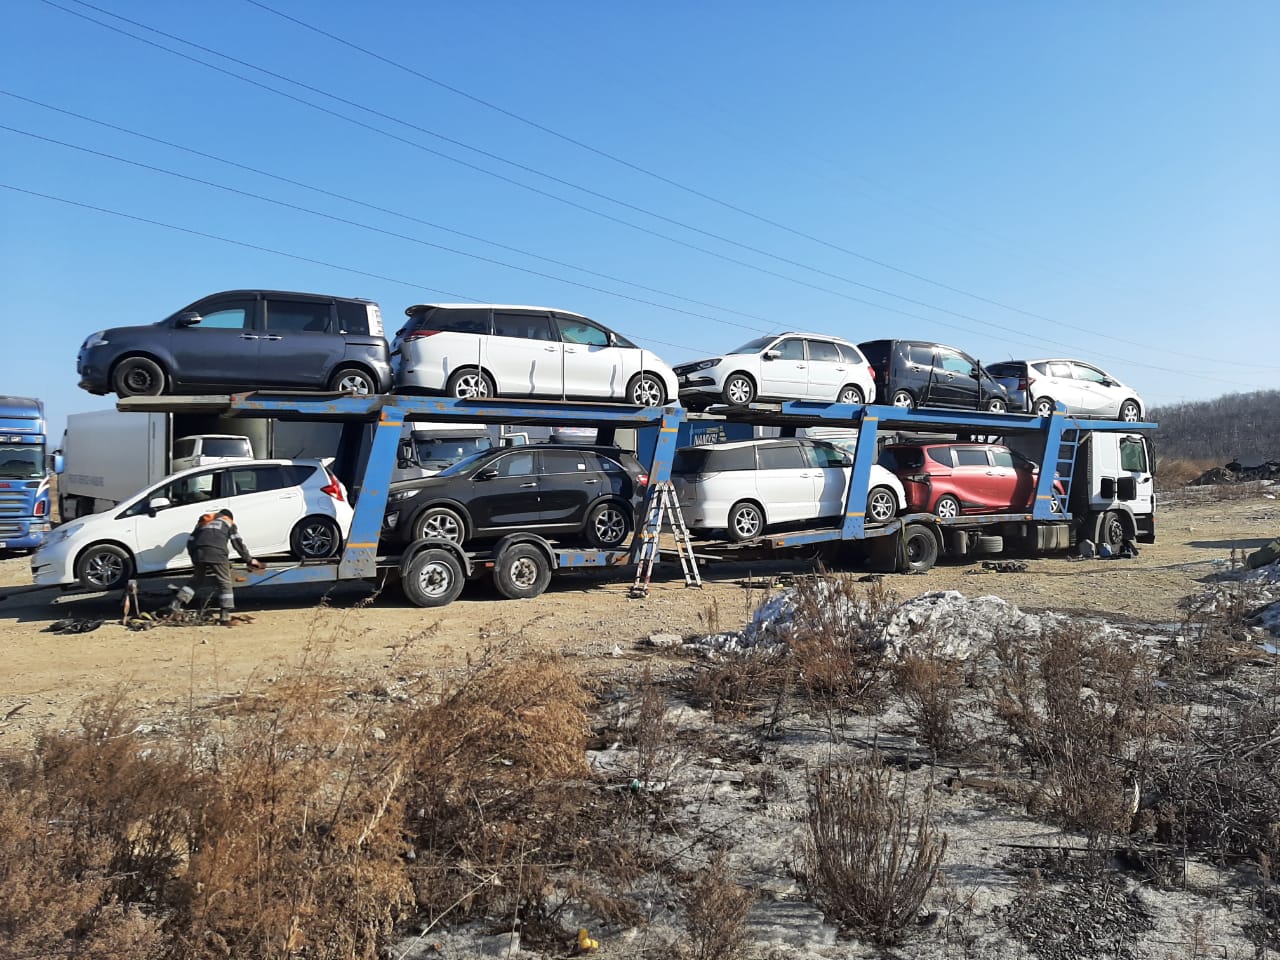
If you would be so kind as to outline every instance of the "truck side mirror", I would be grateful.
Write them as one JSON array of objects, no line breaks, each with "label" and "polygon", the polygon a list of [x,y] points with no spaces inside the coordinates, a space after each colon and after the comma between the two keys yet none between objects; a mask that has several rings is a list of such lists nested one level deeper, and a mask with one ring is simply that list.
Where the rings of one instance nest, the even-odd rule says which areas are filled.
[{"label": "truck side mirror", "polygon": [[400,441],[398,448],[398,453],[397,455],[400,467],[404,467],[413,465],[414,455],[413,445],[407,441]]},{"label": "truck side mirror", "polygon": [[47,457],[47,469],[56,474],[61,474],[65,468],[65,461],[64,456],[60,450]]},{"label": "truck side mirror", "polygon": [[176,316],[176,326],[181,327],[186,327],[198,324],[202,319],[202,315],[195,311],[184,311]]}]

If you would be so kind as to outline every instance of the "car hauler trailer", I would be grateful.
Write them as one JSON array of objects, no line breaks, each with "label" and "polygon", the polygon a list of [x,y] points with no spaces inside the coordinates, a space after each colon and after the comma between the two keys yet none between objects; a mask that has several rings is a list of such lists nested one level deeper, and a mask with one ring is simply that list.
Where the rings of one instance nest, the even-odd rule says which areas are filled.
[{"label": "car hauler trailer", "polygon": [[132,413],[176,412],[250,420],[267,418],[280,422],[324,422],[342,424],[341,447],[360,449],[360,455],[344,467],[356,508],[346,544],[338,557],[325,561],[269,563],[265,571],[247,574],[243,586],[325,583],[359,579],[374,580],[389,572],[398,573],[407,598],[419,606],[440,606],[455,600],[467,579],[490,574],[500,594],[515,599],[541,594],[555,569],[625,566],[632,562],[634,544],[616,549],[567,548],[534,533],[511,533],[483,551],[469,551],[451,541],[432,539],[414,541],[398,553],[383,553],[380,543],[388,491],[397,462],[404,425],[413,421],[546,427],[593,427],[600,433],[599,442],[609,443],[615,430],[656,428],[657,439],[649,471],[649,489],[668,479],[684,410],[680,407],[634,407],[615,404],[508,400],[468,400],[400,395],[344,396],[264,393],[198,397],[135,397],[119,400],[118,410]]}]

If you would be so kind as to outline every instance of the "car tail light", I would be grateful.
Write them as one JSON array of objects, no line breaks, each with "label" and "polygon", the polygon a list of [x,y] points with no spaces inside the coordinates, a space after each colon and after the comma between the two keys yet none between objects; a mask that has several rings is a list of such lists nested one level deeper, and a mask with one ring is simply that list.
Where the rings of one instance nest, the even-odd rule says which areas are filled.
[{"label": "car tail light", "polygon": [[330,482],[322,488],[322,492],[338,502],[343,502],[345,499],[345,492],[341,483],[332,473],[326,470],[326,476]]},{"label": "car tail light", "polygon": [[927,474],[918,474],[914,475],[909,475],[903,478],[910,482],[925,483],[931,483],[931,475]]},{"label": "car tail light", "polygon": [[1020,377],[1018,380],[1018,384],[1017,389],[1024,392],[1028,390],[1032,381],[1030,378],[1024,377]]},{"label": "car tail light", "polygon": [[41,517],[46,514],[48,507],[48,502],[44,500],[40,500],[36,502],[34,510],[34,516]]},{"label": "car tail light", "polygon": [[873,382],[876,380],[876,375],[874,367],[869,365],[867,368],[869,376]]},{"label": "car tail light", "polygon": [[409,332],[401,338],[402,342],[415,339],[425,338],[445,331],[430,329],[422,329]]},{"label": "car tail light", "polygon": [[637,474],[635,483],[636,482],[639,487],[647,487],[649,480],[648,473],[641,473]]}]

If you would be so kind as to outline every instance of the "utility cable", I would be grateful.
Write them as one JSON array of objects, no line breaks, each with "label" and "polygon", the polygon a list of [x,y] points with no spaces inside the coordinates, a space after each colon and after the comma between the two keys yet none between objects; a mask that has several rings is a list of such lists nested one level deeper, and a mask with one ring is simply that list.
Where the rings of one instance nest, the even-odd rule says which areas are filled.
[{"label": "utility cable", "polygon": [[[286,13],[258,0],[244,0],[249,4],[368,57],[576,147],[669,186],[758,222],[889,271],[980,302],[1058,326],[1069,326],[1080,332],[1147,350],[1153,348],[1150,344],[1063,323],[1045,315],[946,283],[819,237],[700,190],[538,122],[416,69],[400,59],[393,59],[302,19]],[[775,257],[767,252],[624,203],[627,207],[765,256]],[[899,295],[821,271],[814,271],[894,298]],[[1198,355],[1157,347],[1163,352],[1193,360],[1203,359]],[[903,301],[934,309],[943,309],[910,298],[900,297]],[[1266,369],[1278,369],[1275,365],[1246,363],[1242,365]],[[782,258],[775,259],[807,269],[815,268]],[[592,194],[619,204],[623,202],[588,190]]]},{"label": "utility cable", "polygon": [[[0,188],[26,195],[143,224],[162,228],[207,240],[212,240],[309,264],[425,291],[461,301],[481,303],[484,299],[429,286],[416,281],[390,276],[249,242],[194,229],[30,189],[6,183],[0,182]],[[696,352],[700,349],[646,337],[630,338]]]},{"label": "utility cable", "polygon": [[[359,199],[183,145],[27,97],[1,88],[1,94],[38,107],[164,146],[349,203],[514,253],[677,300],[769,324],[769,318],[736,310],[728,307],[686,297],[664,290],[596,271],[574,264],[505,244]],[[746,327],[764,332],[772,327]]]},{"label": "utility cable", "polygon": [[[421,126],[202,45],[101,8],[84,0],[70,0],[81,6],[158,35],[409,128],[561,185],[764,257],[901,301],[1004,332],[1018,332],[1013,328],[868,284],[805,264],[659,214],[446,136]],[[41,0],[47,5],[285,97],[412,145],[443,158],[621,224],[747,268],[880,309],[892,309],[731,258],[650,230],[581,205],[391,134],[295,96],[123,30],[50,0]],[[1198,360],[1202,357],[1129,340],[1029,313],[1039,319],[1089,335]],[[1040,343],[1051,343],[1073,349],[1071,344],[1041,338]],[[1101,354],[1094,350],[1095,355],[1132,362],[1113,354]],[[920,318],[933,323],[954,327],[932,318]],[[903,315],[915,317],[919,315],[894,310]],[[1147,364],[1140,364],[1155,369],[1170,369]]]}]

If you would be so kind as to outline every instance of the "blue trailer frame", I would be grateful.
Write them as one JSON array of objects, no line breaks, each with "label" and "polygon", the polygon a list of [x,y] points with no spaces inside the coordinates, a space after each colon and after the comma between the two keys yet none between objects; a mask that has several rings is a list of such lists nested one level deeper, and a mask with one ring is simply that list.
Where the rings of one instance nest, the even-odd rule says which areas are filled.
[{"label": "blue trailer frame", "polygon": [[[502,539],[488,552],[467,551],[447,540],[416,541],[399,554],[379,554],[379,546],[392,472],[395,468],[403,423],[413,420],[543,426],[590,426],[602,432],[598,442],[611,443],[611,432],[619,428],[656,429],[657,437],[649,470],[649,489],[669,479],[684,411],[681,406],[635,407],[616,404],[495,399],[472,400],[392,394],[363,396],[258,392],[200,397],[133,397],[120,400],[117,408],[123,411],[162,411],[212,412],[231,417],[323,420],[349,423],[363,429],[372,423],[373,433],[357,478],[354,516],[344,548],[335,560],[268,566],[264,572],[248,572],[243,586],[311,584],[375,578],[385,570],[420,573],[419,555],[430,552],[434,563],[442,563],[440,551],[454,557],[464,579],[501,566],[508,552],[518,546],[531,545],[552,569],[619,567],[631,563],[639,543],[638,530],[630,546],[616,549],[562,548],[535,534],[514,534]],[[406,590],[415,602],[429,599],[447,603],[457,594],[452,584],[437,597]],[[456,577],[456,571],[437,566],[434,575]]]}]

